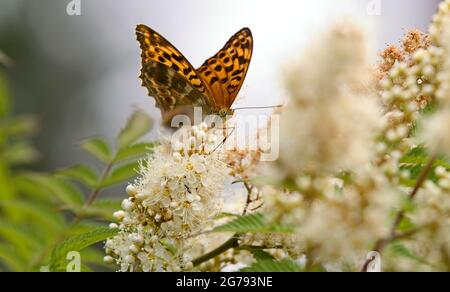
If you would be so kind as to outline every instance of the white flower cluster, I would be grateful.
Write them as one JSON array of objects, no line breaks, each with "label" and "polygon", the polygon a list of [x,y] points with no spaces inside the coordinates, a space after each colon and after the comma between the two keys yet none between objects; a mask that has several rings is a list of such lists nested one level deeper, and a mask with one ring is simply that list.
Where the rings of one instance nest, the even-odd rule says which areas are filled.
[{"label": "white flower cluster", "polygon": [[385,123],[381,136],[381,140],[377,146],[379,158],[378,163],[385,173],[392,181],[396,181],[402,174],[400,170],[400,159],[414,147],[414,142],[411,138],[411,131],[416,124],[420,116],[420,112],[433,102],[439,93],[441,80],[436,78],[436,74],[440,69],[444,52],[441,48],[432,46],[427,49],[419,49],[413,53],[411,60],[396,63],[381,82],[382,90],[382,99],[386,108]]},{"label": "white flower cluster", "polygon": [[104,261],[116,261],[121,267],[121,271],[155,271],[159,270],[174,271],[188,267],[191,259],[188,250],[193,248],[193,241],[189,238],[196,233],[206,228],[211,223],[211,219],[220,212],[222,199],[221,195],[230,169],[219,158],[220,152],[213,145],[217,140],[213,131],[209,131],[205,124],[188,128],[184,128],[179,131],[170,142],[166,141],[154,149],[153,153],[142,164],[140,172],[140,178],[133,184],[127,187],[128,198],[123,201],[122,210],[118,211],[113,215],[120,221],[120,234],[106,242],[107,256]]},{"label": "white flower cluster", "polygon": [[[280,159],[275,169],[283,173],[285,181],[289,180],[290,192],[269,188],[262,188],[264,203],[263,211],[270,221],[293,227],[294,235],[277,236],[265,235],[256,236],[253,240],[262,242],[270,247],[280,243],[293,258],[299,258],[303,252],[308,256],[307,261],[320,263],[337,261],[355,265],[372,246],[376,240],[389,235],[391,220],[388,215],[398,202],[397,197],[391,191],[386,189],[389,184],[381,174],[371,164],[375,150],[374,144],[382,118],[381,110],[368,77],[372,76],[368,70],[366,32],[356,25],[347,23],[340,23],[321,38],[307,55],[288,75],[287,88],[292,97],[291,103],[281,115]],[[345,174],[344,170],[352,170],[347,180],[335,178],[338,173]]]},{"label": "white flower cluster", "polygon": [[[450,125],[450,10],[447,10],[447,18],[439,22],[448,24],[441,30],[441,36],[437,39],[442,46],[441,48],[443,57],[441,61],[442,63],[441,70],[437,72],[436,77],[440,82],[440,86],[436,96],[439,106],[439,110],[432,116],[425,120],[421,136],[422,140],[426,141],[427,145],[433,153],[444,154],[450,157],[450,127],[447,125]],[[450,5],[450,1],[448,1],[448,5]]]},{"label": "white flower cluster", "polygon": [[362,172],[354,178],[354,184],[345,184],[338,179],[324,178],[310,179],[309,185],[310,189],[306,189],[306,184],[303,185],[303,191],[290,193],[285,193],[267,188],[263,190],[264,208],[267,212],[271,221],[280,223],[286,226],[292,226],[295,231],[295,236],[285,236],[282,242],[288,252],[297,257],[303,252],[310,256],[309,260],[324,263],[337,262],[358,268],[358,262],[370,248],[377,239],[388,237],[392,220],[388,215],[399,202],[399,197],[390,189],[385,189],[388,183],[384,180],[384,176],[371,169]]},{"label": "white flower cluster", "polygon": [[443,35],[443,31],[447,26],[448,28],[448,20],[450,13],[450,0],[443,0],[439,5],[438,12],[434,15],[433,20],[429,28],[429,32],[432,42],[437,46],[442,46],[442,41],[443,43],[446,39],[442,37]]},{"label": "white flower cluster", "polygon": [[372,158],[374,139],[376,131],[379,126],[381,110],[371,90],[368,67],[368,51],[366,41],[366,32],[349,22],[343,22],[336,26],[317,41],[297,64],[291,65],[286,77],[286,85],[291,98],[290,103],[282,113],[280,121],[280,152],[279,163],[286,176],[290,176],[305,172],[312,173],[326,173],[331,174],[344,169],[359,167],[369,162]]},{"label": "white flower cluster", "polygon": [[443,271],[448,270],[448,257],[450,254],[450,171],[440,165],[434,170],[435,182],[428,180],[415,199],[413,210],[407,214],[407,221],[412,227],[413,234],[406,240],[401,243],[413,257],[403,259],[391,253],[387,253],[385,257],[385,265],[388,270],[403,271]]}]

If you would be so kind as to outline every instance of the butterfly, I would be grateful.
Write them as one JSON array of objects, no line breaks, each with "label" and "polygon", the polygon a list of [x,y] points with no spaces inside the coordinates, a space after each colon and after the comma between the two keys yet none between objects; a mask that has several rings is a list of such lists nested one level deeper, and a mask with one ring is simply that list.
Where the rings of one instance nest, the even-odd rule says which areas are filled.
[{"label": "butterfly", "polygon": [[232,106],[242,86],[250,64],[253,50],[253,39],[250,29],[244,28],[235,33],[215,55],[205,61],[199,68],[195,69],[177,48],[155,31],[140,23],[136,28],[136,34],[141,50],[142,65],[140,77],[142,81],[142,85],[147,88],[149,96],[153,96],[156,101],[156,106],[160,108],[164,124],[169,124],[173,116],[190,110],[194,107],[201,107],[204,114],[217,114],[222,117],[233,113]]}]

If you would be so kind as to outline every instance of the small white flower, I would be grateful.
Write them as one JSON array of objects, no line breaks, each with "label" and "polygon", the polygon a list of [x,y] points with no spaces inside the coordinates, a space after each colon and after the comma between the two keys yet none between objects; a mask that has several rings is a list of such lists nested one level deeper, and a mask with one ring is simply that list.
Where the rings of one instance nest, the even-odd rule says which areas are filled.
[{"label": "small white flower", "polygon": [[125,213],[124,211],[118,210],[120,211],[116,211],[113,215],[115,218],[119,220],[119,221],[124,219],[126,214]]}]

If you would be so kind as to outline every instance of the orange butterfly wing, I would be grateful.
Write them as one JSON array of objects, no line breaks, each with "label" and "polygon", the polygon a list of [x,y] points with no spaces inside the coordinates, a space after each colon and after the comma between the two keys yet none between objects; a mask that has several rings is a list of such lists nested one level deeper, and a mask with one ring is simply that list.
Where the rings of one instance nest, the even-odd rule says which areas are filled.
[{"label": "orange butterfly wing", "polygon": [[243,28],[230,38],[223,48],[217,54],[205,61],[203,65],[197,69],[197,73],[219,108],[230,108],[236,98],[243,83],[249,67],[253,50],[253,40],[251,31],[247,28]]},{"label": "orange butterfly wing", "polygon": [[156,32],[144,25],[140,24],[136,28],[137,39],[140,44],[141,50],[142,66],[140,78],[142,79],[142,85],[146,87],[150,96],[154,97],[157,105],[161,110],[163,118],[166,121],[176,114],[181,113],[183,108],[196,106],[200,106],[209,111],[215,109],[214,100],[208,97],[210,93],[198,75],[196,71],[186,58],[168,41]]}]

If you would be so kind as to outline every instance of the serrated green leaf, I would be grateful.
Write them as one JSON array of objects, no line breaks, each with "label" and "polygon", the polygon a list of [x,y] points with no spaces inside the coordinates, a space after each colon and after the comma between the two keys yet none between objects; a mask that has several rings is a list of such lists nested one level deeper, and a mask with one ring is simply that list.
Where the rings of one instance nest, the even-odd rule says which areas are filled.
[{"label": "serrated green leaf", "polygon": [[83,234],[73,237],[64,241],[54,248],[51,255],[50,262],[50,269],[53,271],[57,271],[62,267],[65,260],[67,254],[72,251],[80,251],[87,247],[111,237],[115,236],[118,233],[119,229],[103,228],[99,228],[99,229]]},{"label": "serrated green leaf", "polygon": [[[424,146],[417,146],[409,151],[405,156],[401,158],[400,162],[401,170],[405,170],[409,172],[410,176],[407,178],[401,178],[400,183],[404,186],[410,187],[414,187],[417,179],[425,166],[430,160],[430,156]],[[450,164],[445,157],[438,157],[435,161],[433,167],[443,167],[448,170],[450,170]],[[430,171],[427,178],[436,183],[438,179],[434,171]]]},{"label": "serrated green leaf", "polygon": [[97,223],[89,221],[82,221],[77,224],[67,229],[65,233],[68,237],[72,237],[83,234],[87,233],[92,232],[100,228],[104,228],[104,224],[100,223]]},{"label": "serrated green leaf", "polygon": [[56,171],[57,175],[72,179],[82,183],[83,184],[87,186],[92,188],[95,187],[98,181],[98,175],[96,171],[90,167],[85,165],[77,165],[63,169]]},{"label": "serrated green leaf", "polygon": [[96,158],[105,163],[109,163],[112,159],[112,152],[109,145],[108,144],[104,139],[98,137],[96,138],[88,139],[81,142],[81,147],[86,151]]},{"label": "serrated green leaf", "polygon": [[115,167],[112,171],[110,175],[105,179],[101,185],[103,188],[111,186],[117,184],[129,181],[133,178],[137,176],[137,172],[139,168],[139,166],[138,162],[131,162],[133,163],[129,163]]},{"label": "serrated green leaf", "polygon": [[272,260],[264,260],[258,261],[249,267],[241,269],[240,271],[243,272],[298,272],[300,271],[300,267],[294,262],[288,259],[284,259],[280,261]]},{"label": "serrated green leaf", "polygon": [[155,143],[138,143],[127,147],[125,147],[119,150],[115,158],[114,159],[115,163],[126,159],[138,158],[143,156],[146,154],[150,153],[152,149],[155,145]]},{"label": "serrated green leaf", "polygon": [[128,120],[126,125],[119,134],[118,139],[118,148],[122,149],[129,146],[150,131],[153,123],[151,118],[142,110],[136,110],[133,114]]},{"label": "serrated green leaf", "polygon": [[62,179],[51,176],[52,175],[33,173],[28,173],[27,176],[29,180],[36,184],[36,187],[40,187],[46,190],[62,203],[70,207],[76,208],[83,205],[84,198],[82,193],[72,184]]},{"label": "serrated green leaf", "polygon": [[234,220],[217,227],[212,230],[214,232],[231,232],[244,233],[248,232],[257,233],[270,233],[274,232],[283,233],[288,233],[292,232],[292,228],[275,224],[269,224],[264,217],[263,214],[257,213],[244,216],[240,216]]},{"label": "serrated green leaf", "polygon": [[[423,166],[427,164],[430,158],[429,154],[424,146],[418,146],[410,150],[405,156],[401,158],[400,162],[405,166]],[[443,157],[437,157],[439,158],[435,160],[434,166],[441,166],[447,169],[450,169],[450,162],[449,162]]]}]

